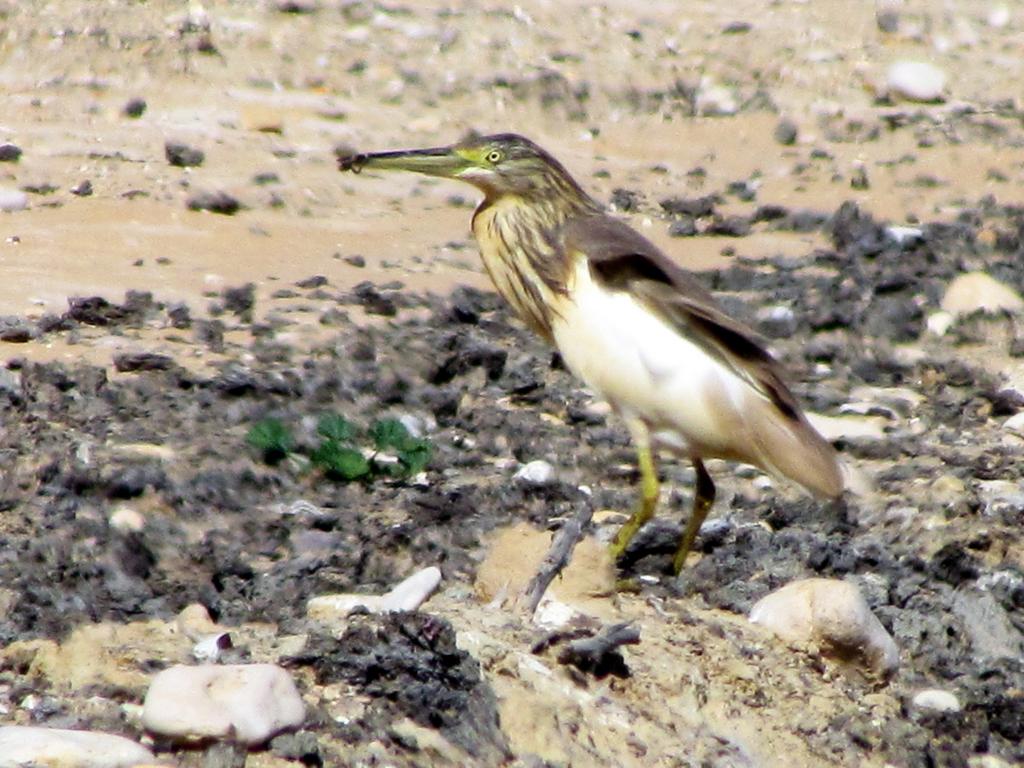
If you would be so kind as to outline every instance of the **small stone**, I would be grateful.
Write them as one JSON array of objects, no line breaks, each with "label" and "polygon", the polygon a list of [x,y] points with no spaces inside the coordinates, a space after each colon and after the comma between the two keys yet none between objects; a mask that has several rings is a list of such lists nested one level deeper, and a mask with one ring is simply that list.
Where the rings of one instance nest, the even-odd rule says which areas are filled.
[{"label": "small stone", "polygon": [[14,212],[22,210],[26,208],[28,204],[28,198],[26,194],[19,190],[0,188],[0,211]]},{"label": "small stone", "polygon": [[637,211],[642,203],[642,196],[637,192],[622,188],[617,188],[612,191],[610,200],[610,204],[613,209],[624,212],[632,212]]},{"label": "small stone", "polygon": [[11,343],[25,343],[34,338],[37,332],[33,327],[20,320],[12,318],[14,324],[8,325],[5,319],[0,322],[0,342]]},{"label": "small stone", "polygon": [[777,123],[773,133],[773,137],[776,142],[784,146],[791,146],[797,141],[798,135],[798,127],[795,122],[788,118],[784,118]]},{"label": "small stone", "polygon": [[382,613],[415,610],[420,607],[439,585],[442,577],[440,570],[432,566],[421,570],[406,579],[384,595],[337,594],[316,596],[307,602],[307,614],[309,618],[330,623],[345,619],[349,612],[357,608],[362,608],[372,613]]},{"label": "small stone", "polygon": [[167,160],[172,166],[179,167],[194,167],[202,165],[205,159],[205,155],[203,151],[189,146],[183,143],[170,141],[165,143],[165,155]]},{"label": "small stone", "polygon": [[707,229],[705,234],[732,237],[744,237],[750,234],[751,228],[751,221],[747,218],[742,216],[732,215],[734,216],[716,217]]},{"label": "small stone", "polygon": [[709,117],[734,115],[738,112],[739,106],[733,90],[705,78],[698,89],[695,102],[696,110],[699,115]]},{"label": "small stone", "polygon": [[167,355],[149,352],[127,352],[114,355],[113,362],[115,369],[119,372],[160,371],[171,369],[174,365],[174,359]]},{"label": "small stone", "polygon": [[7,368],[0,368],[0,396],[4,396],[13,402],[19,402],[23,393],[21,375],[15,371]]},{"label": "small stone", "polygon": [[1024,300],[1014,289],[983,272],[973,272],[960,275],[953,280],[947,288],[941,302],[941,308],[955,316],[967,315],[977,311],[996,313],[1003,311],[1015,313],[1024,311]]},{"label": "small stone", "polygon": [[132,118],[140,118],[147,108],[147,104],[146,100],[138,97],[133,97],[126,102],[122,108],[122,113],[126,116]]},{"label": "small stone", "polygon": [[153,460],[165,462],[172,462],[179,456],[173,447],[160,444],[141,443],[122,443],[110,446],[111,453],[116,456],[137,461],[146,461]]},{"label": "small stone", "polygon": [[382,597],[382,608],[384,612],[417,610],[436,589],[443,578],[439,568],[432,566],[421,570],[404,580]]},{"label": "small stone", "polygon": [[91,196],[93,193],[93,187],[91,181],[86,179],[82,181],[70,188],[70,192],[74,195],[81,197]]},{"label": "small stone", "polygon": [[124,533],[137,533],[142,531],[145,526],[145,517],[133,508],[122,506],[115,509],[111,514],[108,520],[110,527],[119,532]]},{"label": "small stone", "polygon": [[757,316],[758,325],[764,333],[774,338],[789,338],[797,330],[798,324],[797,318],[792,308],[782,304],[765,307],[758,311]]},{"label": "small stone", "polygon": [[887,226],[884,231],[886,236],[898,245],[905,248],[923,241],[924,235],[923,230],[917,227],[901,226]]},{"label": "small stone", "polygon": [[722,35],[729,35],[746,34],[752,30],[753,26],[750,22],[744,21],[732,21],[725,26],[722,30]]},{"label": "small stone", "polygon": [[307,14],[314,13],[318,8],[318,3],[314,0],[276,0],[275,5],[278,11],[283,13],[302,14]]},{"label": "small stone", "polygon": [[944,336],[955,323],[955,316],[949,312],[943,311],[939,311],[929,315],[926,321],[926,327],[929,333],[939,337]]},{"label": "small stone", "polygon": [[319,288],[327,285],[328,281],[327,277],[323,275],[314,275],[294,283],[297,288],[308,289]]},{"label": "small stone", "polygon": [[960,702],[954,694],[940,689],[926,689],[915,694],[912,700],[912,704],[915,708],[945,713],[955,713],[961,710]]},{"label": "small stone", "polygon": [[1020,412],[1010,417],[1003,422],[1003,428],[1019,435],[1024,436],[1024,412]]},{"label": "small stone", "polygon": [[124,737],[106,733],[30,726],[1,726],[0,731],[0,768],[23,768],[29,766],[58,766],[62,768],[129,768],[144,763],[154,763],[154,756],[148,749]]},{"label": "small stone", "polygon": [[254,283],[249,282],[242,285],[226,287],[222,292],[224,309],[236,315],[243,315],[251,312],[255,305],[256,299],[256,287]]},{"label": "small stone", "polygon": [[873,673],[885,677],[894,672],[899,663],[899,651],[894,641],[872,612],[860,591],[854,584],[840,580],[814,578],[793,582],[759,600],[750,611],[749,620],[767,628],[784,640],[791,642],[814,642],[820,644],[825,652],[844,660],[855,659]]},{"label": "small stone", "polygon": [[544,460],[535,460],[529,462],[521,467],[514,475],[516,479],[531,485],[545,485],[553,481],[555,477],[555,469],[550,463]]},{"label": "small stone", "polygon": [[1019,483],[1007,480],[994,479],[981,481],[977,484],[978,498],[982,505],[983,514],[992,515],[998,514],[1003,511],[1015,511],[1024,510],[1024,487]]},{"label": "small stone", "polygon": [[16,162],[21,157],[22,153],[21,148],[11,143],[2,143],[0,146],[0,162]]},{"label": "small stone", "polygon": [[968,758],[967,764],[968,768],[1014,768],[1009,762],[995,755],[988,754],[984,755],[973,755]]},{"label": "small stone", "polygon": [[704,197],[694,198],[671,197],[660,200],[660,205],[667,214],[695,218],[713,215],[717,201],[714,195],[702,196]]},{"label": "small stone", "polygon": [[192,651],[192,655],[195,660],[202,663],[211,663],[216,661],[220,656],[222,651],[233,648],[233,644],[230,633],[226,632],[221,632],[205,636],[193,645]]},{"label": "small stone", "polygon": [[848,440],[881,440],[885,438],[888,420],[883,417],[871,415],[858,415],[828,416],[820,414],[808,414],[808,418],[814,428],[829,441]]},{"label": "small stone", "polygon": [[900,18],[898,12],[887,10],[881,10],[876,12],[876,24],[880,31],[891,34],[898,31]]},{"label": "small stone", "polygon": [[215,192],[199,192],[189,198],[187,204],[188,210],[199,211],[204,210],[223,215],[234,215],[241,207],[239,201],[231,195],[222,191]]},{"label": "small stone", "polygon": [[152,680],[144,701],[142,719],[143,726],[153,734],[177,741],[230,738],[248,745],[262,744],[277,733],[300,726],[305,718],[305,706],[288,671],[271,664],[252,664],[246,665],[174,666],[160,672]]},{"label": "small stone", "polygon": [[668,230],[668,234],[673,237],[691,237],[698,234],[696,223],[692,217],[683,217],[671,223]]},{"label": "small stone", "polygon": [[1020,659],[1024,651],[1024,642],[1009,613],[992,593],[965,582],[955,590],[952,602],[952,612],[960,621],[969,641],[973,658],[984,664],[997,664],[1005,660]]},{"label": "small stone", "polygon": [[994,29],[1001,29],[1006,27],[1010,23],[1011,13],[1009,7],[1004,3],[999,3],[991,8],[986,18],[986,23]]},{"label": "small stone", "polygon": [[927,62],[903,60],[893,63],[886,72],[886,89],[890,96],[918,102],[933,102],[945,100],[944,92],[946,85],[946,75],[941,69]]}]

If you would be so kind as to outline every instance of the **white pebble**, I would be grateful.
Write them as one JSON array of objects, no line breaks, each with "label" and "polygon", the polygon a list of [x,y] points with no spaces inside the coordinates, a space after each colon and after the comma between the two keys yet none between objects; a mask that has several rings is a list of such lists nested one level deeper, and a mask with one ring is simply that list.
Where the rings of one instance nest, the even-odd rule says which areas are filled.
[{"label": "white pebble", "polygon": [[290,675],[283,669],[271,664],[175,666],[162,671],[153,679],[145,698],[142,719],[144,727],[151,733],[177,740],[230,738],[249,745],[261,744],[279,732],[300,726],[305,718],[305,706]]},{"label": "white pebble", "polygon": [[125,506],[121,506],[112,511],[108,520],[110,527],[119,532],[124,533],[141,532],[145,526],[145,519],[143,515],[134,509]]},{"label": "white pebble", "polygon": [[946,334],[955,322],[955,317],[952,313],[942,310],[930,314],[927,318],[926,325],[928,332],[935,336],[941,337]]},{"label": "white pebble", "polygon": [[544,485],[551,482],[554,479],[555,473],[554,467],[548,462],[544,460],[535,460],[529,462],[521,467],[514,475],[515,479],[534,485]]},{"label": "white pebble", "polygon": [[151,763],[155,759],[149,750],[130,740],[120,736],[105,733],[27,726],[2,726],[0,730],[0,768],[24,768],[28,766],[58,766],[62,768],[127,768],[142,763]]},{"label": "white pebble", "polygon": [[192,654],[193,658],[200,662],[213,662],[218,659],[222,651],[233,647],[230,633],[226,632],[221,632],[204,636],[193,645]]},{"label": "white pebble", "polygon": [[994,313],[1002,311],[1017,312],[1024,310],[1024,300],[1014,289],[983,272],[972,272],[959,275],[950,283],[941,301],[941,308],[955,316],[971,314],[976,311]]},{"label": "white pebble", "polygon": [[918,61],[897,61],[890,66],[886,75],[886,86],[890,95],[912,101],[931,102],[943,100],[946,84],[946,76],[944,72],[930,63]]},{"label": "white pebble", "polygon": [[564,629],[585,619],[584,615],[579,611],[571,606],[545,594],[542,598],[532,618],[533,623],[537,626],[552,631]]},{"label": "white pebble", "polygon": [[1020,412],[1010,417],[1003,422],[1003,428],[1018,434],[1024,436],[1024,412]]},{"label": "white pebble", "polygon": [[1017,482],[999,479],[978,481],[977,486],[978,499],[982,503],[982,514],[995,514],[1005,510],[1024,510],[1024,487]]},{"label": "white pebble", "polygon": [[434,591],[441,582],[442,576],[439,568],[432,566],[421,570],[404,580],[382,597],[382,607],[384,611],[408,611],[417,609]]},{"label": "white pebble", "polygon": [[955,695],[947,691],[939,689],[927,689],[919,692],[913,697],[912,702],[913,706],[920,709],[925,709],[940,712],[958,712],[962,709],[960,703]]},{"label": "white pebble", "polygon": [[372,613],[380,613],[415,610],[420,607],[439,585],[442,577],[440,570],[436,567],[432,566],[421,570],[404,580],[384,595],[338,594],[318,596],[310,599],[307,604],[307,616],[322,621],[332,621],[343,620],[351,610],[361,607]]},{"label": "white pebble", "polygon": [[19,190],[0,188],[0,211],[5,211],[10,212],[23,210],[27,207],[28,203],[27,195]]},{"label": "white pebble", "polygon": [[999,3],[991,8],[987,16],[987,24],[994,29],[1002,29],[1008,25],[1011,17],[1010,8],[1004,3]]},{"label": "white pebble", "polygon": [[813,427],[829,441],[856,439],[873,440],[880,440],[885,438],[888,423],[884,417],[876,416],[861,416],[857,415],[831,416],[820,414],[812,413],[807,416]]},{"label": "white pebble", "polygon": [[923,239],[923,230],[917,227],[901,226],[888,226],[885,230],[886,235],[894,242],[901,246],[907,246],[915,244]]},{"label": "white pebble", "polygon": [[786,641],[795,642],[815,642],[845,658],[853,654],[859,656],[865,666],[877,675],[887,676],[895,670],[899,662],[898,648],[892,638],[871,611],[861,592],[854,584],[838,580],[814,578],[793,582],[759,600],[752,608],[749,617],[750,621],[764,626]]},{"label": "white pebble", "polygon": [[739,107],[734,91],[705,78],[701,83],[696,94],[696,109],[699,115],[706,116],[727,116],[737,114]]}]

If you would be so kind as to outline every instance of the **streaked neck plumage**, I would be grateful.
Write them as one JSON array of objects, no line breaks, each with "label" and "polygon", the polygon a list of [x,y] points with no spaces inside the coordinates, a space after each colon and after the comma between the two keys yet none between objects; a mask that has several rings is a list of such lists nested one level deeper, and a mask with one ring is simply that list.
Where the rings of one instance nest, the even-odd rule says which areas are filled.
[{"label": "streaked neck plumage", "polygon": [[604,214],[603,206],[585,192],[553,158],[550,167],[535,175],[499,189],[481,184],[485,197],[474,213],[472,226],[486,268],[496,288],[533,330],[552,342],[551,322],[560,297],[564,297],[572,265],[561,241],[561,231],[572,218]]}]

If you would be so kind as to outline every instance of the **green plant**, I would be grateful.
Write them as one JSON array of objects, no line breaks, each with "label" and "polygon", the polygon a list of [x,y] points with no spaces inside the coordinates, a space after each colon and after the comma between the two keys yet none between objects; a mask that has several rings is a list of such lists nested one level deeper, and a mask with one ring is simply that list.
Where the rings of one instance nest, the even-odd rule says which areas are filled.
[{"label": "green plant", "polygon": [[427,466],[432,454],[432,445],[428,440],[413,437],[402,423],[396,419],[377,420],[371,427],[370,433],[377,451],[382,452],[394,450],[398,459],[398,464],[385,464],[383,471],[392,476],[399,477],[408,477],[419,473]]},{"label": "green plant", "polygon": [[317,431],[323,438],[340,443],[347,443],[356,437],[357,431],[355,427],[349,421],[339,414],[332,413],[322,416],[318,423]]},{"label": "green plant", "polygon": [[264,462],[271,465],[276,465],[281,461],[291,452],[294,442],[291,432],[285,425],[275,418],[266,418],[253,425],[247,434],[246,439],[248,444],[260,451]]},{"label": "green plant", "polygon": [[343,445],[333,439],[327,439],[314,451],[311,457],[312,463],[322,469],[329,478],[338,480],[349,481],[365,478],[371,474],[371,467],[370,463],[359,450]]},{"label": "green plant", "polygon": [[[317,422],[317,433],[320,439],[319,445],[308,454],[308,463],[320,469],[328,478],[341,481],[368,480],[376,476],[385,476],[397,479],[408,478],[424,470],[429,462],[433,452],[433,444],[427,439],[414,437],[398,419],[384,419],[375,421],[363,437],[364,446],[360,446],[360,430],[340,414],[330,413],[322,416]],[[277,419],[269,418],[260,421],[251,428],[247,436],[247,442],[260,451],[264,462],[275,465],[292,452],[294,443],[290,430]],[[306,457],[295,454],[296,464],[301,466]]]}]

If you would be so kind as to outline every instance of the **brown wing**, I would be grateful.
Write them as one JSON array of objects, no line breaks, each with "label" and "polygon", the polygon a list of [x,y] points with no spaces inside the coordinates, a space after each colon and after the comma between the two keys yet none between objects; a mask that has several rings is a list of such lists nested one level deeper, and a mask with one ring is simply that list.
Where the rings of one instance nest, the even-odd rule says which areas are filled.
[{"label": "brown wing", "polygon": [[625,224],[608,216],[593,216],[572,220],[563,230],[563,244],[567,251],[587,254],[593,278],[611,290],[629,291],[689,339],[739,376],[764,398],[749,403],[735,416],[742,427],[736,432],[732,458],[741,458],[774,473],[795,480],[813,492],[830,498],[841,495],[844,483],[838,459],[832,446],[808,423],[782,376],[780,364],[767,352],[751,329],[725,314],[710,295],[695,279],[665,256],[659,249]]},{"label": "brown wing", "polygon": [[769,398],[781,412],[794,419],[799,418],[799,405],[781,377],[781,367],[759,342],[756,332],[725,314],[708,291],[650,242],[621,221],[607,216],[594,216],[572,220],[565,228],[565,244],[567,249],[587,254],[594,278],[609,288],[630,291],[674,326],[691,341],[700,346]]}]

